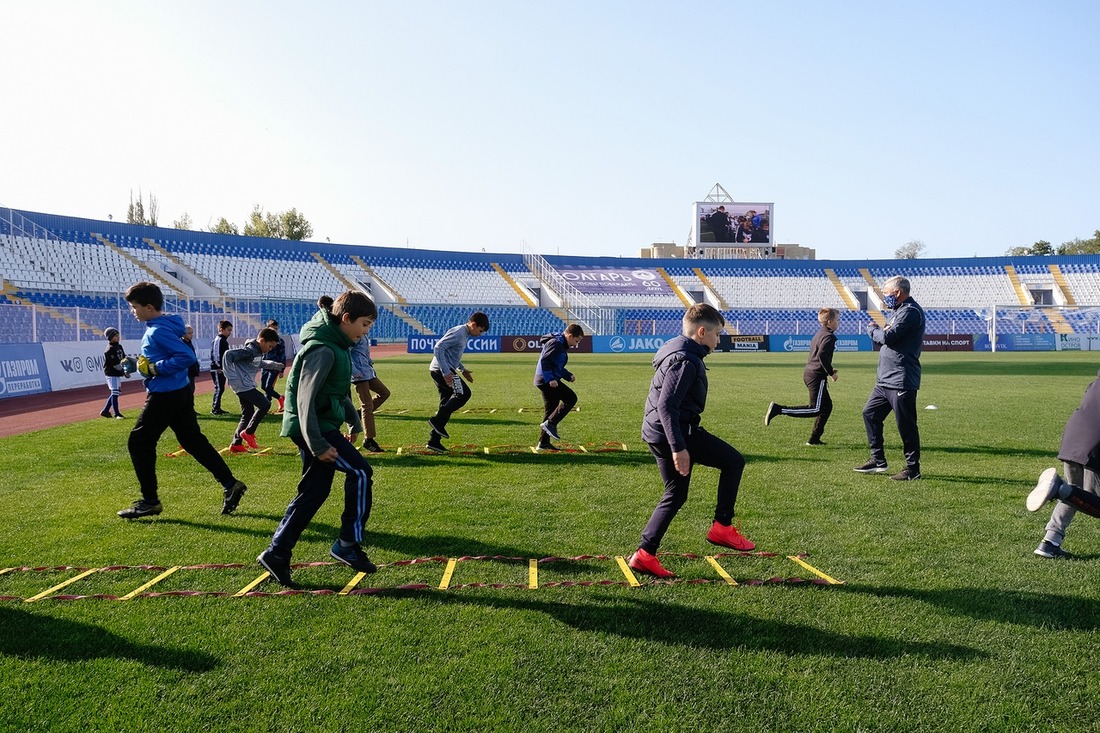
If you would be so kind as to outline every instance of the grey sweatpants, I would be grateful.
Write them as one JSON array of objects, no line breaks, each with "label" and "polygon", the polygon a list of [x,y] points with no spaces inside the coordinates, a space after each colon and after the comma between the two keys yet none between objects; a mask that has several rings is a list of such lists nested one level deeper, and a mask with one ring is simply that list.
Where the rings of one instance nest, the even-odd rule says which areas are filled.
[{"label": "grey sweatpants", "polygon": [[[1065,501],[1058,501],[1046,528],[1045,541],[1060,545],[1067,529],[1077,512],[1077,508]],[[1100,498],[1100,477],[1094,472],[1080,464],[1064,460],[1064,479],[1067,483]]]}]

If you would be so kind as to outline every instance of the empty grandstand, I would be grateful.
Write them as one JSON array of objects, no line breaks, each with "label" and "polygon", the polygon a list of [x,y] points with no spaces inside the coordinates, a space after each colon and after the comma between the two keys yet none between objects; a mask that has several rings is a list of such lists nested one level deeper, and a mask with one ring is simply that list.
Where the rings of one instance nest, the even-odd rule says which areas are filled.
[{"label": "empty grandstand", "polygon": [[[725,313],[732,334],[813,334],[819,306],[842,310],[840,334],[859,334],[869,319],[882,319],[879,283],[899,272],[912,280],[914,296],[927,310],[930,334],[984,334],[999,315],[1006,328],[1035,333],[1099,333],[1100,256],[1032,257],[870,261],[812,261],[601,258],[452,252],[263,239],[108,222],[0,208],[0,344],[99,339],[105,326],[119,327],[125,338],[139,338],[142,326],[133,320],[121,295],[129,284],[143,279],[158,282],[167,296],[166,310],[184,315],[201,341],[213,337],[216,322],[224,317],[244,326],[242,335],[272,317],[293,333],[314,313],[316,297],[355,288],[368,293],[380,306],[381,314],[372,334],[380,341],[402,341],[411,336],[439,334],[476,310],[488,312],[495,334],[532,334],[561,329],[566,321],[579,321],[596,334],[668,335],[678,332],[684,306],[707,301]],[[1018,315],[1030,306],[1053,306]]]}]

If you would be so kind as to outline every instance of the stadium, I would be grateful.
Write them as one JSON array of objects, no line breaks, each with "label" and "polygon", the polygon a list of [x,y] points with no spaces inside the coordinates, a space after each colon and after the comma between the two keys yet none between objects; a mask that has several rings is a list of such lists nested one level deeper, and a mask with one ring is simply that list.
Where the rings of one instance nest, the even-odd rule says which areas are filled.
[{"label": "stadium", "polygon": [[[377,368],[394,395],[377,417],[383,453],[370,456],[377,483],[365,544],[380,570],[367,578],[329,560],[326,550],[339,523],[339,500],[326,503],[294,554],[299,590],[282,590],[254,563],[293,494],[301,467],[296,450],[268,417],[260,433],[266,449],[229,458],[250,489],[237,514],[221,516],[218,487],[165,437],[158,466],[166,510],[158,517],[123,523],[113,515],[135,492],[125,437],[142,397],[131,383],[126,421],[101,420],[80,401],[65,407],[64,425],[2,437],[6,520],[0,550],[0,664],[5,730],[330,730],[1090,730],[1100,711],[1090,665],[1100,606],[1092,565],[1099,536],[1089,517],[1078,518],[1071,533],[1074,561],[1044,561],[1031,553],[1044,521],[1024,510],[1024,497],[1056,457],[1061,430],[1097,369],[1089,351],[1100,347],[1100,256],[845,261],[760,259],[567,257],[545,254],[467,253],[235,237],[0,208],[0,341],[8,422],[20,423],[59,395],[91,390],[102,401],[103,330],[116,327],[132,354],[143,331],[120,296],[133,281],[156,281],[167,296],[166,309],[193,325],[203,364],[220,319],[232,320],[240,343],[274,318],[292,335],[315,313],[317,296],[358,289],[377,302]],[[703,424],[738,447],[748,459],[736,516],[757,550],[728,553],[705,543],[716,471],[697,469],[691,495],[662,545],[662,560],[679,576],[670,582],[631,575],[623,563],[661,490],[653,462],[638,434],[654,351],[680,330],[680,317],[691,303],[710,303],[728,320],[718,351],[706,359],[712,388]],[[885,321],[881,284],[904,274],[927,315],[921,411],[926,476],[906,486],[851,471],[867,452],[860,409],[874,381],[877,358],[864,326]],[[450,455],[428,456],[421,449],[436,397],[426,370],[435,338],[476,310],[487,312],[493,328],[467,350],[466,362],[478,375],[469,409],[455,415]],[[556,455],[532,451],[541,417],[531,378],[539,335],[583,323],[586,348],[570,358],[580,400]],[[800,375],[821,307],[840,309],[833,414],[824,447],[804,446],[805,420],[760,421],[769,401],[804,398]],[[209,384],[195,397],[203,430],[218,447],[227,443],[237,417],[208,416]],[[889,423],[886,453],[901,461],[897,432]]]}]

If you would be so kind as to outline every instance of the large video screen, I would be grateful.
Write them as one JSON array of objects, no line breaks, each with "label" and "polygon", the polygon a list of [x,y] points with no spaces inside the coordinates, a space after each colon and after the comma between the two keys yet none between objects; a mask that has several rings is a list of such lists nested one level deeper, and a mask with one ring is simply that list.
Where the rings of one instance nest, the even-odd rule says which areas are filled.
[{"label": "large video screen", "polygon": [[775,241],[772,216],[774,203],[731,203],[697,202],[693,205],[696,247],[717,246],[735,247],[773,245]]}]

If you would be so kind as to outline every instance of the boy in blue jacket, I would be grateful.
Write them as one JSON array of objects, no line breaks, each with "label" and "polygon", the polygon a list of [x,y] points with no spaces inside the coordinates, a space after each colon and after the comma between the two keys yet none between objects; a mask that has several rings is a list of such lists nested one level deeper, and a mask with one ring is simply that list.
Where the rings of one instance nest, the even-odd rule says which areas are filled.
[{"label": "boy in blue jacket", "polygon": [[706,536],[707,542],[741,551],[754,550],[755,544],[743,537],[732,523],[738,490],[745,463],[744,457],[732,446],[703,429],[699,418],[705,408],[708,384],[703,358],[715,349],[725,322],[723,316],[709,304],[699,303],[690,307],[684,315],[682,335],[671,339],[658,351],[653,360],[655,371],[645,408],[642,435],[656,461],[665,485],[665,491],[643,532],[639,548],[628,561],[631,568],[661,578],[675,577],[673,573],[662,566],[656,555],[662,539],[675,515],[686,501],[693,463],[720,469],[714,521]]},{"label": "boy in blue jacket", "polygon": [[128,440],[128,447],[143,497],[117,513],[120,518],[129,519],[161,514],[163,508],[158,493],[156,470],[157,443],[164,431],[170,427],[181,446],[217,479],[223,488],[223,515],[234,511],[246,489],[245,484],[236,479],[226,463],[200,430],[194,410],[194,396],[190,388],[188,370],[197,357],[182,341],[186,325],[178,315],[163,314],[163,295],[156,283],[140,282],[128,288],[125,297],[135,318],[146,325],[136,369],[144,377],[147,399]]},{"label": "boy in blue jacket", "polygon": [[538,450],[559,450],[551,444],[551,439],[557,440],[561,439],[557,431],[558,424],[567,416],[577,403],[577,395],[565,382],[575,382],[575,377],[566,367],[568,359],[568,349],[577,346],[583,339],[583,329],[579,324],[573,323],[568,326],[562,334],[548,334],[541,339],[542,351],[534,373],[534,386],[540,390],[544,404],[544,420],[540,425],[540,436],[537,446]]}]

